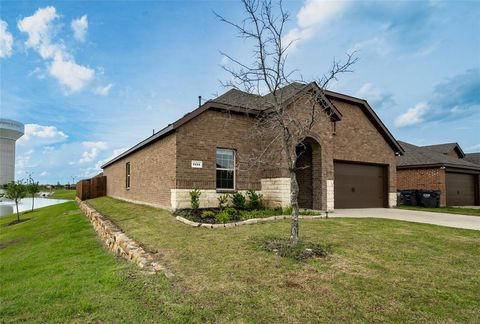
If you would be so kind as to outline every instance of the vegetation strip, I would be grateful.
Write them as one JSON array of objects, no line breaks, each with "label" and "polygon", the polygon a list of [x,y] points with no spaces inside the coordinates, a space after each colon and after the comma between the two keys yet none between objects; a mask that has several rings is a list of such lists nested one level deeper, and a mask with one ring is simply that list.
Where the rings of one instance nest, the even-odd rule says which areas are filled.
[{"label": "vegetation strip", "polygon": [[98,235],[108,248],[123,258],[136,264],[141,268],[156,272],[162,271],[168,279],[175,276],[163,266],[155,261],[154,257],[143,249],[139,244],[132,240],[119,228],[112,222],[103,215],[97,211],[85,201],[81,201],[78,197],[76,200],[80,208],[89,219]]},{"label": "vegetation strip", "polygon": [[[180,216],[176,216],[175,219],[183,223],[194,227],[217,228],[230,228],[243,225],[248,225],[262,223],[275,220],[281,220],[288,219],[292,216],[288,215],[281,215],[279,216],[274,216],[263,218],[255,218],[242,221],[235,222],[229,223],[219,224],[201,223],[192,221]],[[303,216],[301,215],[297,217],[300,219],[322,219],[327,217],[319,215],[317,216]]]}]

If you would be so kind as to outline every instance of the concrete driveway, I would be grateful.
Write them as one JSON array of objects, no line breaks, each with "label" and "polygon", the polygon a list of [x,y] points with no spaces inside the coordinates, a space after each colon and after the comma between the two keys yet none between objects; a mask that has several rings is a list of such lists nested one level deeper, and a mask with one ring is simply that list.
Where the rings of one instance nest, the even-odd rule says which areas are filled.
[{"label": "concrete driveway", "polygon": [[329,217],[373,218],[381,218],[398,220],[431,224],[466,229],[480,230],[480,217],[443,213],[407,210],[392,208],[391,209],[385,208],[367,208],[365,209],[336,209],[334,213],[329,213]]}]

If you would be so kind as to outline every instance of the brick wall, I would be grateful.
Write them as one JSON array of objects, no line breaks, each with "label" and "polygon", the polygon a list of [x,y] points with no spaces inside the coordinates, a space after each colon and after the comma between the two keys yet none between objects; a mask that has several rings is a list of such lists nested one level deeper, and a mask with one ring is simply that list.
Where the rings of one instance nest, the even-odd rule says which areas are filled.
[{"label": "brick wall", "polygon": [[[131,201],[147,203],[155,206],[169,208],[171,207],[171,189],[175,188],[176,144],[176,134],[173,133],[126,157],[110,165],[103,170],[104,174],[107,178],[107,195],[114,197]],[[130,189],[126,189],[126,171],[125,166],[127,162],[130,162]]]},{"label": "brick wall", "polygon": [[[259,149],[258,141],[252,140],[252,119],[243,114],[238,114],[213,111],[207,111],[177,129],[177,142],[176,153],[177,157],[176,176],[176,189],[216,189],[216,148],[236,149],[236,189],[241,190],[255,189],[260,190],[261,169],[249,162],[250,157]],[[198,160],[203,161],[203,168],[191,168],[191,160]]]},{"label": "brick wall", "polygon": [[333,103],[342,114],[342,120],[337,122],[336,131],[334,138],[334,151],[333,156],[335,160],[340,160],[365,162],[388,165],[388,189],[389,193],[396,193],[397,188],[396,179],[396,160],[395,153],[383,137],[362,111],[360,107],[357,105],[333,99]]},{"label": "brick wall", "polygon": [[430,190],[440,190],[441,194],[440,199],[440,203],[442,206],[446,205],[446,198],[445,175],[445,169],[435,168],[429,168],[407,169],[401,169],[397,170],[397,186],[399,190],[417,189]]}]

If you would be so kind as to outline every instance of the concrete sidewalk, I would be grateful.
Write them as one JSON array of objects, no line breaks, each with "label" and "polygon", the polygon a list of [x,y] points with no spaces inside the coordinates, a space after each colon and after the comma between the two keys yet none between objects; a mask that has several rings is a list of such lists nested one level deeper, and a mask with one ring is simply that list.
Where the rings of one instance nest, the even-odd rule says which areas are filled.
[{"label": "concrete sidewalk", "polygon": [[451,227],[466,229],[480,230],[480,217],[454,214],[432,212],[407,210],[392,208],[391,209],[385,208],[367,208],[365,209],[336,209],[334,213],[329,213],[329,217],[375,218],[381,218],[398,220],[422,223]]}]

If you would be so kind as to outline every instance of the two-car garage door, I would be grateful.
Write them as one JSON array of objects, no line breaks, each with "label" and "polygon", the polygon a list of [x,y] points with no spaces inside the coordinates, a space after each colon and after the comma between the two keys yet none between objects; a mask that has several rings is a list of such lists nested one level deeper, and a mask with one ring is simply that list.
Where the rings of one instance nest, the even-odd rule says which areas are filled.
[{"label": "two-car garage door", "polygon": [[472,206],[476,204],[475,197],[475,175],[471,174],[460,173],[446,172],[446,202],[448,206]]},{"label": "two-car garage door", "polygon": [[362,164],[358,163],[340,162],[334,162],[334,204],[336,209],[345,208],[363,208],[386,207],[387,203],[387,177],[386,166],[382,165]]}]

